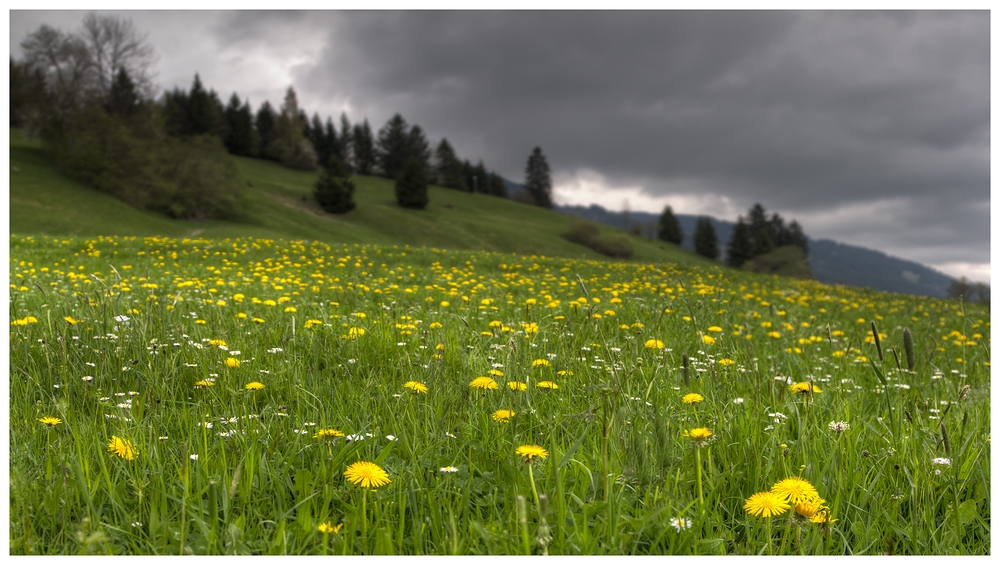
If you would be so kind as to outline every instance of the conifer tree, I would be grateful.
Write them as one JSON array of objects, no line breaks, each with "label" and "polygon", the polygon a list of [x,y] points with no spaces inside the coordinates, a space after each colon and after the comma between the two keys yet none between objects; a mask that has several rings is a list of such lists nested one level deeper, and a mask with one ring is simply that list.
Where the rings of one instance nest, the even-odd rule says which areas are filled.
[{"label": "conifer tree", "polygon": [[540,148],[536,147],[530,156],[526,168],[526,178],[525,185],[528,192],[532,197],[537,206],[549,209],[553,208],[551,196],[552,190],[552,185],[549,166]]},{"label": "conifer tree", "polygon": [[764,209],[758,202],[749,210],[748,222],[751,236],[752,248],[752,256],[756,256],[767,253],[774,249],[776,245],[775,239],[771,229],[772,225],[768,219]]},{"label": "conifer tree", "polygon": [[223,141],[228,151],[233,154],[248,156],[252,154],[253,142],[253,120],[249,102],[241,103],[238,95],[234,91],[225,109],[224,115],[227,126],[226,135]]},{"label": "conifer tree", "polygon": [[434,182],[439,185],[445,187],[464,191],[468,191],[468,187],[465,181],[461,163],[447,139],[443,138],[436,148],[434,154],[433,170],[434,172]]},{"label": "conifer tree", "polygon": [[425,208],[429,201],[428,194],[428,179],[423,167],[417,159],[411,156],[406,162],[395,184],[395,192],[398,204],[403,208],[421,209]]},{"label": "conifer tree", "polygon": [[410,150],[410,140],[408,124],[400,114],[396,113],[383,127],[379,132],[376,144],[376,153],[378,165],[384,177],[391,179],[398,178],[407,162],[407,157],[411,155]]},{"label": "conifer tree", "polygon": [[[353,133],[357,126],[352,127],[348,118],[346,112],[342,112],[340,118],[339,148],[341,157],[343,161],[348,167],[352,167],[356,171],[360,170],[355,160],[353,146]],[[368,173],[358,173],[361,174],[370,174],[370,169]]]},{"label": "conifer tree", "polygon": [[317,163],[324,166],[332,154],[332,150],[328,144],[323,125],[318,113],[314,113],[309,128],[309,140],[313,147],[314,152],[316,153]]},{"label": "conifer tree", "polygon": [[431,175],[431,154],[430,145],[425,136],[422,129],[419,125],[413,125],[408,134],[406,153],[407,157],[411,156],[416,158],[423,168],[429,178]]},{"label": "conifer tree", "polygon": [[187,117],[187,129],[180,135],[195,135],[210,134],[222,137],[224,133],[223,108],[214,90],[206,91],[201,83],[199,75],[196,74],[190,91],[187,96],[187,103],[184,109]]},{"label": "conifer tree", "polygon": [[674,215],[670,206],[666,206],[659,220],[658,227],[658,238],[663,241],[669,242],[678,245],[682,244],[683,238],[683,233],[675,216]]},{"label": "conifer tree", "polygon": [[328,149],[329,153],[327,160],[331,157],[335,157],[341,160],[345,167],[350,168],[346,162],[341,147],[341,142],[337,135],[337,131],[333,123],[332,119],[328,116],[323,128],[323,142]]},{"label": "conifer tree", "polygon": [[127,117],[133,112],[140,103],[140,99],[135,84],[124,67],[119,69],[112,82],[105,106],[106,111],[111,114]]},{"label": "conifer tree", "polygon": [[701,255],[711,259],[717,259],[719,252],[716,233],[710,221],[707,217],[698,217],[694,238],[695,251]]},{"label": "conifer tree", "polygon": [[350,177],[350,172],[341,160],[335,156],[331,156],[328,161],[314,187],[314,194],[320,206],[329,213],[342,214],[355,209],[355,203],[353,198],[355,186]]},{"label": "conifer tree", "polygon": [[750,235],[750,228],[744,221],[742,216],[738,216],[738,221],[731,234],[731,238],[727,248],[727,264],[733,267],[738,268],[753,257],[752,252],[752,243]]},{"label": "conifer tree", "polygon": [[260,144],[257,150],[257,155],[261,157],[265,157],[269,156],[268,147],[274,138],[274,131],[276,118],[275,111],[266,99],[258,110],[255,119],[255,127],[260,139]]},{"label": "conifer tree", "polygon": [[490,171],[488,175],[487,194],[503,198],[507,198],[508,196],[505,182],[501,176],[492,171]]},{"label": "conifer tree", "polygon": [[304,126],[302,116],[299,110],[296,93],[293,88],[289,87],[280,113],[275,121],[274,130],[274,137],[267,147],[268,155],[275,160],[286,166],[303,170],[312,170],[316,168],[316,155],[309,140],[303,135]]},{"label": "conifer tree", "polygon": [[803,251],[808,257],[808,240],[797,221],[793,220],[788,227],[788,234],[789,244],[799,246]]},{"label": "conifer tree", "polygon": [[362,124],[355,125],[353,133],[349,137],[354,166],[356,173],[360,175],[372,175],[376,162],[376,154],[372,130],[367,119],[365,119]]}]

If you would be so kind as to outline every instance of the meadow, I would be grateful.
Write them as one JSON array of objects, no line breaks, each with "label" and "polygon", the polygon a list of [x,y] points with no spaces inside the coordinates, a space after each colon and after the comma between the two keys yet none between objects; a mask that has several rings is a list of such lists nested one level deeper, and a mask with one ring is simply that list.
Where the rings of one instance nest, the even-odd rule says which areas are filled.
[{"label": "meadow", "polygon": [[990,553],[990,326],[987,308],[676,263],[625,262],[282,239],[176,239],[161,237],[10,236],[10,552],[14,554],[984,554]]}]

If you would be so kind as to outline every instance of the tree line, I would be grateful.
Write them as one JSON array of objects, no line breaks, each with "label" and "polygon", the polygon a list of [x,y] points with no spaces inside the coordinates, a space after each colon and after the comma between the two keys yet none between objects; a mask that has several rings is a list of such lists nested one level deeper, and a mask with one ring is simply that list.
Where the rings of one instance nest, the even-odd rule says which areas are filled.
[{"label": "tree line", "polygon": [[[22,41],[23,61],[11,61],[11,127],[23,127],[29,136],[41,136],[57,167],[80,181],[140,208],[152,209],[183,219],[237,217],[243,188],[233,162],[226,154],[273,160],[288,167],[303,170],[324,169],[316,188],[318,201],[321,183],[329,192],[352,174],[380,176],[398,181],[405,175],[402,192],[424,192],[400,204],[416,208],[425,199],[427,182],[457,190],[507,198],[505,181],[481,161],[461,160],[446,137],[432,147],[420,125],[409,123],[397,112],[375,135],[367,119],[352,125],[345,112],[337,123],[301,109],[294,88],[289,87],[280,109],[265,100],[256,111],[234,91],[225,105],[213,89],[206,89],[197,73],[189,90],[175,88],[156,100],[149,68],[156,57],[146,39],[129,20],[91,14],[84,17],[83,30],[68,34],[45,25]],[[526,174],[531,203],[551,209],[551,182],[545,158],[537,147],[530,157]],[[354,208],[344,202],[332,209]]]},{"label": "tree line", "polygon": [[[769,216],[763,206],[758,203],[749,208],[746,221],[743,216],[739,216],[726,249],[726,263],[733,267],[739,268],[756,258],[783,247],[792,246],[801,249],[803,256],[808,256],[808,241],[797,221],[793,220],[787,225],[779,214],[774,213]],[[719,258],[720,252],[714,228],[707,217],[699,217],[693,237],[695,249],[697,253],[713,260]],[[658,239],[679,245],[683,242],[683,233],[671,207],[667,205],[659,219],[657,233]]]}]

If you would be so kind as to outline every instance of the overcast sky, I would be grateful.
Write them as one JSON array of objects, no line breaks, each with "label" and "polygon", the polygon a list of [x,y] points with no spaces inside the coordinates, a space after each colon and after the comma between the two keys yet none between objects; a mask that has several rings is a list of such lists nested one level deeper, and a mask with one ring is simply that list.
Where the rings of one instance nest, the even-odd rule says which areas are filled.
[{"label": "overcast sky", "polygon": [[[553,173],[555,202],[659,212],[669,203],[677,213],[705,214],[733,221],[755,202],[801,224],[808,235],[864,246],[929,265],[950,275],[990,281],[990,24],[988,12],[452,12],[111,12],[130,19],[145,32],[158,55],[157,82],[162,89],[189,88],[195,72],[225,100],[235,91],[256,109],[266,99],[278,107],[288,86],[293,85],[303,108],[324,118],[346,112],[352,123],[367,118],[376,132],[395,113],[422,127],[433,143],[446,136],[463,159],[477,160],[511,180],[523,183],[526,161],[534,146],[541,146]],[[18,59],[23,38],[44,23],[70,32],[79,29],[84,12],[10,12],[10,53]]]}]

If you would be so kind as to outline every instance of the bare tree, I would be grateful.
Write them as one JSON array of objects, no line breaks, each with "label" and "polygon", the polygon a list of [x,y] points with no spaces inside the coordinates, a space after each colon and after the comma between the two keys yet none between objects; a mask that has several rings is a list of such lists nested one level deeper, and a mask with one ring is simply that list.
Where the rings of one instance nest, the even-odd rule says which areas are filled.
[{"label": "bare tree", "polygon": [[155,91],[150,70],[156,59],[153,47],[147,42],[148,34],[143,34],[138,31],[131,20],[118,18],[113,16],[99,16],[92,12],[85,15],[81,36],[91,54],[97,87],[102,97],[106,97],[119,70],[124,69],[135,84],[137,90],[143,98],[153,98]]},{"label": "bare tree", "polygon": [[25,66],[32,71],[39,71],[46,81],[46,94],[59,116],[64,116],[80,104],[91,89],[93,82],[93,62],[86,44],[79,38],[48,26],[44,25],[35,32],[29,35],[21,44],[24,55]]}]

